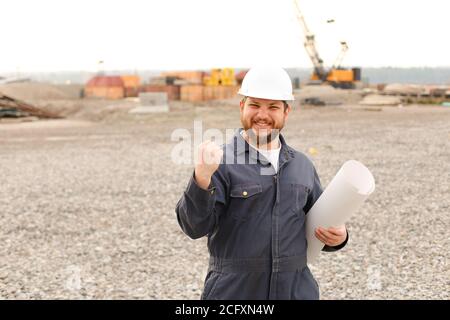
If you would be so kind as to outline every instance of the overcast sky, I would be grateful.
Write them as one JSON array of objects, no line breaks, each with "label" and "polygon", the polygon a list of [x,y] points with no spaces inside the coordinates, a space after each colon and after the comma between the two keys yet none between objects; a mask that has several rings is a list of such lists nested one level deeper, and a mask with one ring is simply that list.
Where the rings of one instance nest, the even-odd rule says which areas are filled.
[{"label": "overcast sky", "polygon": [[[104,69],[190,69],[220,67],[249,67],[256,64],[276,64],[285,67],[312,67],[303,45],[303,32],[296,18],[292,0],[75,0],[1,0],[0,30],[1,34],[0,72],[12,72],[77,70],[96,71],[98,60],[104,60]],[[349,50],[344,60],[344,65],[368,67],[389,66],[409,67],[414,66],[450,66],[450,0],[298,0],[310,29],[316,36],[318,51],[327,65],[332,65],[340,50],[340,40],[348,42]],[[330,19],[334,19],[335,23],[326,23]]]}]

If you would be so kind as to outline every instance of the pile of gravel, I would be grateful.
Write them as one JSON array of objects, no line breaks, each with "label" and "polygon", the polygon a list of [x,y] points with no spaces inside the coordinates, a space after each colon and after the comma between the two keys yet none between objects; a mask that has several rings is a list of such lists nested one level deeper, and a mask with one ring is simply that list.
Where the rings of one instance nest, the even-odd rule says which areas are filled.
[{"label": "pile of gravel", "polygon": [[[238,106],[217,106],[213,108],[179,109],[169,114],[122,119],[109,123],[97,123],[90,126],[56,126],[0,130],[0,163],[2,170],[0,194],[0,298],[7,299],[199,299],[207,266],[206,239],[191,240],[179,229],[174,210],[192,172],[192,165],[173,165],[170,157],[173,146],[178,142],[171,141],[171,133],[177,128],[192,129],[194,119],[202,119],[204,127],[235,128],[239,125]],[[293,110],[284,133],[288,143],[295,148],[306,153],[313,146],[318,153],[311,157],[325,186],[347,159],[355,159],[364,163],[374,174],[377,185],[376,191],[349,223],[350,240],[346,248],[337,253],[325,253],[311,268],[319,283],[322,299],[449,299],[449,207],[450,112],[445,109],[418,107],[384,108],[379,112],[369,112],[352,106]]]}]

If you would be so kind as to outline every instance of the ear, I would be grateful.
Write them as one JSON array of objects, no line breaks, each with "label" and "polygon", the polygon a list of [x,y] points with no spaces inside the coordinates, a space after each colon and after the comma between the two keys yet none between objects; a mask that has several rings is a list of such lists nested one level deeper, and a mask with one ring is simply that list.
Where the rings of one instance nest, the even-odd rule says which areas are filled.
[{"label": "ear", "polygon": [[245,104],[242,99],[240,102],[240,111],[243,112],[243,107],[244,109]]},{"label": "ear", "polygon": [[287,104],[287,107],[284,111],[285,119],[289,118],[288,117],[288,115],[292,109],[291,104]]}]

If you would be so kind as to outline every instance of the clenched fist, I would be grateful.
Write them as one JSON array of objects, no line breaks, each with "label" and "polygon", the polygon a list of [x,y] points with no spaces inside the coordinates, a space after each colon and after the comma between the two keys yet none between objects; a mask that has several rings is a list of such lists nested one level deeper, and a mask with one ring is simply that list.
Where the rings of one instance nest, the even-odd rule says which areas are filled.
[{"label": "clenched fist", "polygon": [[197,183],[201,188],[206,190],[211,182],[211,178],[214,173],[218,168],[223,156],[223,150],[213,142],[207,140],[200,144],[198,150],[198,158],[197,162],[195,166],[195,179]]}]

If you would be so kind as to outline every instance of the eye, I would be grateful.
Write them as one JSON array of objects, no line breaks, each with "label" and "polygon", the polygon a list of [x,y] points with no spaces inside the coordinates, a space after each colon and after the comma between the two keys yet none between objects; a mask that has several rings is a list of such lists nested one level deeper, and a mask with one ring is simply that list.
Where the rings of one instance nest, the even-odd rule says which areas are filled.
[{"label": "eye", "polygon": [[256,108],[260,107],[258,106],[260,105],[253,104],[249,104],[249,106]]},{"label": "eye", "polygon": [[277,106],[271,106],[270,109],[273,110],[277,110],[280,108]]}]

